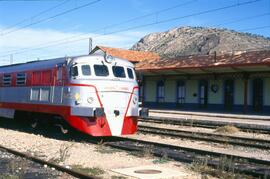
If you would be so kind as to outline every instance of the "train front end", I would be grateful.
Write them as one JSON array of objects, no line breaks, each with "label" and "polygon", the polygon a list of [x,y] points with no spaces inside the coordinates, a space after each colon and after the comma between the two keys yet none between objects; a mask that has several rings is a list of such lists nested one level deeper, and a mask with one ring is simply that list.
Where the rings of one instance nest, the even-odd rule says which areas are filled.
[{"label": "train front end", "polygon": [[68,67],[70,72],[69,74],[70,78],[66,97],[69,97],[70,111],[65,118],[71,126],[85,133],[95,136],[116,136],[134,134],[137,130],[137,122],[140,112],[139,104],[138,87],[134,70],[133,64],[127,61],[109,56],[86,56],[84,57],[78,57],[70,60]]}]

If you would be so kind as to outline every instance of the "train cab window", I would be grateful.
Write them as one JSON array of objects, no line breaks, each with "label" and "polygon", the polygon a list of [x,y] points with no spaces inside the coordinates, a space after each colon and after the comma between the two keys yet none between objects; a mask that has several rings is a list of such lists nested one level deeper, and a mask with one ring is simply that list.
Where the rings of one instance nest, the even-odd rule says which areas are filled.
[{"label": "train cab window", "polygon": [[97,76],[108,76],[109,74],[109,73],[108,69],[106,65],[94,65],[94,69],[96,77]]},{"label": "train cab window", "polygon": [[70,70],[70,74],[73,78],[74,77],[78,76],[78,67],[76,66],[72,66]]},{"label": "train cab window", "polygon": [[11,74],[4,74],[3,79],[3,85],[6,86],[10,86],[11,85],[11,81],[12,79]]},{"label": "train cab window", "polygon": [[121,78],[125,78],[126,77],[124,68],[120,66],[113,66],[112,68],[114,76],[117,77]]},{"label": "train cab window", "polygon": [[83,65],[81,66],[82,74],[85,76],[90,76],[91,74],[91,70],[89,65]]},{"label": "train cab window", "polygon": [[16,76],[16,85],[25,85],[26,83],[26,74],[24,73],[18,73]]},{"label": "train cab window", "polygon": [[130,79],[134,79],[134,77],[133,70],[131,68],[127,68],[128,76]]}]

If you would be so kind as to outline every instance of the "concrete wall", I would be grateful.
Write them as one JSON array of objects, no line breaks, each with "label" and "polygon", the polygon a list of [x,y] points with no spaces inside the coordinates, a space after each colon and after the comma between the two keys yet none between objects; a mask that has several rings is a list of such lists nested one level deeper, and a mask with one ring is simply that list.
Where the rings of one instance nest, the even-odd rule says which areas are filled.
[{"label": "concrete wall", "polygon": [[186,86],[186,103],[196,103],[197,105],[198,101],[198,81],[196,80],[187,80],[186,82],[185,80]]},{"label": "concrete wall", "polygon": [[[193,109],[198,107],[198,100],[199,80],[193,79],[186,80],[188,79],[175,78],[165,79],[165,101],[161,105],[156,103],[156,94],[157,82],[161,79],[158,77],[147,77],[145,83],[144,94],[145,94],[144,98],[144,102],[148,103],[149,105],[161,107],[163,106],[169,108],[177,107],[176,101],[177,93],[177,82],[182,79],[185,83],[186,89],[186,94],[184,107],[187,107]],[[220,110],[224,110],[224,80],[221,79],[217,80],[210,79],[212,80],[208,80],[208,105],[209,103],[208,109]],[[244,100],[244,81],[241,79],[234,79],[234,105],[233,110],[239,110],[239,111],[243,110]],[[264,110],[267,111],[270,107],[270,78],[264,78]],[[251,78],[248,82],[248,100],[249,110],[252,110],[252,105],[253,81]],[[214,84],[217,84],[219,88],[216,93],[211,90],[211,86]]]},{"label": "concrete wall", "polygon": [[177,86],[177,82],[174,80],[166,80],[164,86],[165,84],[165,102],[172,102],[172,103],[176,102],[176,94],[177,94],[176,90]]},{"label": "concrete wall", "polygon": [[244,81],[240,79],[236,79],[238,80],[234,80],[234,104],[237,105],[243,105],[244,103]]},{"label": "concrete wall", "polygon": [[[144,92],[144,98],[145,102],[156,102],[156,89],[157,81],[153,79],[147,79],[145,83]],[[166,94],[166,91],[165,92]]]},{"label": "concrete wall", "polygon": [[270,78],[265,78],[264,81],[264,105],[266,105],[270,106]]},{"label": "concrete wall", "polygon": [[[223,81],[221,80],[210,80],[209,83],[209,91],[208,96],[209,94],[209,98],[208,100],[209,104],[222,104],[223,102]],[[211,89],[211,85],[214,85],[212,84],[217,84],[219,88],[217,92],[215,94]]]}]

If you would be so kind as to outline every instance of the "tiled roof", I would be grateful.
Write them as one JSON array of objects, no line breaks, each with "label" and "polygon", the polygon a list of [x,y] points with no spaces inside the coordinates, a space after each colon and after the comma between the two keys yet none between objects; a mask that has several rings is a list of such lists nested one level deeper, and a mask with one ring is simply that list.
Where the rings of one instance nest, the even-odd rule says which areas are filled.
[{"label": "tiled roof", "polygon": [[158,70],[181,69],[190,68],[219,67],[234,66],[257,65],[266,64],[270,65],[270,50],[266,50],[264,51],[255,51],[236,54],[228,54],[220,55],[215,57],[214,55],[192,56],[180,57],[176,59],[169,59],[151,60],[143,61],[139,63],[136,64],[135,68],[140,71],[141,70]]},{"label": "tiled roof", "polygon": [[94,50],[94,51],[98,49],[99,49],[113,56],[121,58],[126,59],[132,62],[139,62],[147,60],[152,60],[154,61],[160,59],[159,55],[155,53],[151,52],[141,51],[125,50],[127,49],[114,48],[101,46],[96,46]]}]

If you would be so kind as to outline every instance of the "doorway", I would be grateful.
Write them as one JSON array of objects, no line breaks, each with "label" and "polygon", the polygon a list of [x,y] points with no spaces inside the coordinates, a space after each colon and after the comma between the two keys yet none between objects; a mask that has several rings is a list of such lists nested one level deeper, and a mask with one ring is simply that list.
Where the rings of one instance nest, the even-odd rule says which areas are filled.
[{"label": "doorway", "polygon": [[253,82],[253,110],[257,112],[258,112],[262,111],[263,105],[263,80],[261,79],[254,79]]},{"label": "doorway", "polygon": [[225,80],[224,85],[224,104],[225,110],[232,110],[234,101],[234,80],[228,79],[229,80]]}]

